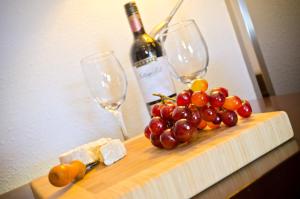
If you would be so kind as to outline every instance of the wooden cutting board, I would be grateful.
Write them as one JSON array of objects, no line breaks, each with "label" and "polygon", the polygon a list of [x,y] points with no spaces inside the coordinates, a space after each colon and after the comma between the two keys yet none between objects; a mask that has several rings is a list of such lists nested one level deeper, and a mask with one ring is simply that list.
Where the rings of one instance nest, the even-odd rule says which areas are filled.
[{"label": "wooden cutting board", "polygon": [[225,127],[215,130],[209,130],[201,131],[198,139],[187,145],[180,146],[173,150],[164,150],[153,147],[150,142],[143,136],[139,136],[130,140],[125,143],[128,153],[126,157],[114,164],[110,166],[99,165],[86,175],[84,179],[63,188],[58,188],[51,185],[48,181],[47,176],[41,177],[31,182],[31,187],[36,198],[78,198],[82,199],[89,198],[134,198],[138,199],[145,198],[170,198],[174,199],[179,198],[189,198],[207,188],[237,170],[293,137],[293,131],[286,112],[271,112],[267,113],[254,114],[250,119],[240,119],[237,126],[229,128]]}]

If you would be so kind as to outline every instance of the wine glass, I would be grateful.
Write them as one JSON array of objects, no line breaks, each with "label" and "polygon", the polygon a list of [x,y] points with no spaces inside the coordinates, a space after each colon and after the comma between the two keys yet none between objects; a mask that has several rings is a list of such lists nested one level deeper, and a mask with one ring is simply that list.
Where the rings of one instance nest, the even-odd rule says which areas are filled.
[{"label": "wine glass", "polygon": [[122,115],[119,109],[122,104],[125,100],[127,91],[127,79],[124,70],[112,51],[106,51],[108,52],[98,53],[86,57],[81,60],[81,64],[84,75],[89,88],[92,95],[98,104],[103,108],[107,110],[113,114],[117,119],[119,123],[122,134],[124,140],[128,139],[128,135],[125,127]]},{"label": "wine glass", "polygon": [[206,73],[209,60],[208,52],[206,43],[197,25],[194,20],[185,20],[167,27],[159,34],[159,39],[162,44],[164,51],[171,66],[171,72],[175,78],[181,81],[182,83],[187,84],[191,83],[194,79],[198,78],[202,78]]}]

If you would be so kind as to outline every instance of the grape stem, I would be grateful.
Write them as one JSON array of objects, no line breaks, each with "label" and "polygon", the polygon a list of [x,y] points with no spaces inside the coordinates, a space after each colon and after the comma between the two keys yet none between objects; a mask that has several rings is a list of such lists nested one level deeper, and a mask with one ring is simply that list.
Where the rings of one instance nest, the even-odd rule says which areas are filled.
[{"label": "grape stem", "polygon": [[158,93],[154,93],[151,95],[155,96],[160,97],[163,104],[165,104],[165,100],[166,102],[167,100],[175,102],[177,100],[175,98],[171,98],[162,94]]}]

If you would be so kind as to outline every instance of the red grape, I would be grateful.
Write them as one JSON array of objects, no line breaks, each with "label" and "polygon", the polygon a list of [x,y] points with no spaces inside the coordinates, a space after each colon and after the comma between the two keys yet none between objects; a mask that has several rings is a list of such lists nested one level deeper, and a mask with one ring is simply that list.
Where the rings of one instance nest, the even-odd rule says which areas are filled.
[{"label": "red grape", "polygon": [[174,132],[175,137],[178,142],[186,142],[190,141],[193,135],[196,131],[196,128],[191,125],[186,119],[181,119],[176,122],[173,130]]},{"label": "red grape", "polygon": [[165,120],[172,119],[172,113],[176,106],[174,105],[176,104],[170,103],[166,104],[161,105],[160,110],[160,116]]},{"label": "red grape", "polygon": [[226,97],[228,97],[228,90],[226,88],[220,87],[215,87],[217,88],[213,88],[211,91],[211,94],[215,93],[216,91],[216,93],[220,92],[221,93]]},{"label": "red grape", "polygon": [[221,116],[217,113],[217,115],[213,121],[212,122],[212,123],[217,125],[220,124],[221,124],[222,120]]},{"label": "red grape", "polygon": [[163,147],[160,141],[160,135],[156,135],[152,133],[151,132],[150,139],[151,143],[155,146],[159,148],[163,148]]},{"label": "red grape", "polygon": [[153,117],[160,116],[160,109],[161,103],[156,103],[158,104],[154,104],[151,108],[151,116]]},{"label": "red grape", "polygon": [[223,112],[221,118],[222,116],[222,120],[225,125],[230,126],[228,127],[234,126],[236,125],[238,120],[237,115],[234,111],[232,111],[228,110],[228,111]]},{"label": "red grape", "polygon": [[177,105],[180,106],[188,106],[190,104],[191,100],[191,95],[189,91],[183,91],[177,95]]},{"label": "red grape", "polygon": [[230,97],[226,97],[223,106],[225,109],[233,111],[236,110],[242,106],[242,102],[240,98],[237,96],[228,96]]},{"label": "red grape", "polygon": [[159,135],[164,131],[166,124],[165,126],[165,121],[159,117],[153,117],[150,122],[149,124],[149,128],[151,132],[151,134],[158,135]]},{"label": "red grape", "polygon": [[178,143],[174,137],[171,131],[171,129],[166,129],[160,136],[160,143],[162,144],[163,148],[168,149],[172,149],[176,147]]},{"label": "red grape", "polygon": [[190,114],[191,115],[190,111],[187,107],[183,106],[178,106],[173,110],[172,117],[174,121],[176,121],[182,119],[186,119],[190,118]]},{"label": "red grape", "polygon": [[191,98],[191,100],[192,104],[196,105],[198,107],[202,107],[206,105],[209,101],[209,97],[208,96],[205,92],[201,91],[198,91],[194,92]]},{"label": "red grape", "polygon": [[211,94],[209,100],[210,98],[210,104],[214,107],[219,107],[223,106],[223,105],[225,101],[225,96],[220,92],[215,92]]},{"label": "red grape", "polygon": [[197,107],[193,106],[190,106],[190,110],[191,114],[189,118],[188,119],[189,122],[192,126],[197,127],[201,121],[201,117],[200,112]]},{"label": "red grape", "polygon": [[204,118],[204,120],[209,122],[213,122],[217,116],[217,114],[216,110],[212,107],[211,106],[209,107],[206,106],[202,108],[201,111],[201,116],[203,120]]},{"label": "red grape", "polygon": [[241,117],[246,118],[250,117],[252,113],[252,109],[250,104],[249,102],[245,100],[242,104],[242,106],[238,109],[237,110],[238,113]]},{"label": "red grape", "polygon": [[149,128],[149,126],[146,126],[144,130],[144,134],[146,138],[150,139],[151,132]]}]

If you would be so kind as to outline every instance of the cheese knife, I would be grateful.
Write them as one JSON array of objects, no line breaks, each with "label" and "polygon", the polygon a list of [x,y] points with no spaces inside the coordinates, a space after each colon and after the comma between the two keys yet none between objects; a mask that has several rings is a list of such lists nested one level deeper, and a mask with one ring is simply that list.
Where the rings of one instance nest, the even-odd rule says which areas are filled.
[{"label": "cheese knife", "polygon": [[82,162],[78,160],[74,160],[69,164],[61,164],[56,166],[51,169],[48,175],[49,182],[53,185],[57,187],[62,187],[67,185],[76,180],[76,181],[82,179],[86,173],[87,173],[95,167],[99,162],[100,161],[93,162],[86,165],[82,163]]}]

